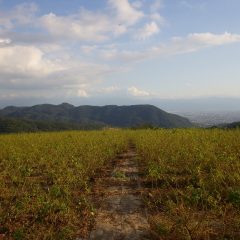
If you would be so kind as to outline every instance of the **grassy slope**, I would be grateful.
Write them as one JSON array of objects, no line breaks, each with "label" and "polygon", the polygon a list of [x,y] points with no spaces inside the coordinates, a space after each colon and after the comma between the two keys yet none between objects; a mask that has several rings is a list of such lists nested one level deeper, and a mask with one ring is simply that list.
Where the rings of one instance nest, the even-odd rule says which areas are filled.
[{"label": "grassy slope", "polygon": [[145,166],[146,179],[152,187],[149,191],[146,200],[152,213],[152,218],[151,222],[154,230],[161,236],[161,239],[240,239],[240,163],[240,130],[227,131],[215,129],[211,130],[195,130],[182,130],[138,131],[133,136],[137,146],[138,151],[141,156]]},{"label": "grassy slope", "polygon": [[5,135],[0,136],[0,218],[0,235],[4,234],[11,239],[76,239],[77,236],[83,236],[86,231],[93,212],[91,204],[87,199],[87,194],[90,190],[90,180],[94,173],[119,151],[126,147],[127,141],[124,132],[115,130],[110,131],[92,132],[74,132],[33,134]]},{"label": "grassy slope", "polygon": [[208,130],[192,130],[150,130],[126,131],[120,130],[85,132],[76,132],[6,135],[0,136],[0,227],[0,234],[4,233],[17,239],[74,239],[78,236],[82,236],[87,229],[88,222],[94,215],[94,211],[87,197],[91,189],[90,181],[96,171],[100,168],[119,151],[127,146],[129,138],[135,143],[143,164],[146,177],[146,182],[150,187],[145,198],[151,214],[151,223],[154,230],[164,239],[239,239],[240,220],[240,141],[240,130],[223,131],[218,129]]}]

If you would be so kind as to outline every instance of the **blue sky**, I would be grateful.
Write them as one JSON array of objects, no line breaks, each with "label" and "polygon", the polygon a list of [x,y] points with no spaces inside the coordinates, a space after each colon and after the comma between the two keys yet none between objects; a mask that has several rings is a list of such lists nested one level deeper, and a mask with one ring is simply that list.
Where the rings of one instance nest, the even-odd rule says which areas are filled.
[{"label": "blue sky", "polygon": [[239,27],[240,17],[239,13],[240,5],[239,0],[123,0],[50,0],[32,1],[0,0],[0,101],[6,105],[22,103],[27,104],[45,102],[54,103],[66,101],[79,105],[85,102],[98,105],[103,103],[118,104],[137,102],[148,103],[155,99],[185,99],[215,97],[240,98],[240,70],[239,66],[240,52],[240,32]]}]

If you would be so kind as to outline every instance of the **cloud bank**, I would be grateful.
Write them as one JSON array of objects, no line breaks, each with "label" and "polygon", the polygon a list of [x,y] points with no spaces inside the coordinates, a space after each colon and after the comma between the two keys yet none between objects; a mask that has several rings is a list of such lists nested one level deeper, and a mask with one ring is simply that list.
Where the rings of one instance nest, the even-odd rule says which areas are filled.
[{"label": "cloud bank", "polygon": [[[150,5],[143,1],[115,0],[107,0],[105,8],[100,10],[96,9],[89,10],[83,7],[70,14],[62,15],[52,12],[40,14],[38,5],[34,3],[26,3],[20,4],[7,11],[0,11],[0,71],[1,97],[13,97],[25,95],[34,97],[38,95],[43,97],[56,94],[60,95],[82,97],[86,98],[100,93],[109,94],[120,92],[119,87],[97,87],[102,82],[106,82],[108,77],[117,73],[126,72],[139,62],[152,58],[179,55],[198,51],[202,49],[240,42],[240,35],[228,32],[221,33],[203,32],[190,33],[185,36],[171,37],[167,40],[162,40],[161,35],[167,21],[162,14],[164,6],[162,1],[152,1]],[[125,86],[124,92],[135,97],[146,97],[151,96],[148,90],[138,88],[138,86]]]}]

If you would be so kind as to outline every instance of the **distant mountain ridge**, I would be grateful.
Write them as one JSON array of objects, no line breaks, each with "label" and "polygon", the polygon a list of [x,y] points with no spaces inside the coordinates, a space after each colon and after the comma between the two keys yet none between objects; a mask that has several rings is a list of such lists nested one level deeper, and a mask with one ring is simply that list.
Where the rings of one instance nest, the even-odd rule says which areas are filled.
[{"label": "distant mountain ridge", "polygon": [[105,126],[104,125],[96,124],[82,124],[66,122],[43,121],[36,121],[25,119],[10,118],[0,117],[0,133],[10,133],[29,132],[50,131],[74,130],[94,130],[101,129]]},{"label": "distant mountain ridge", "polygon": [[240,129],[240,122],[233,122],[231,123],[222,124],[215,126],[213,126],[213,128],[217,128],[228,129]]},{"label": "distant mountain ridge", "polygon": [[58,122],[80,124],[92,124],[109,126],[114,127],[133,127],[148,124],[155,127],[170,128],[184,128],[191,127],[192,123],[186,118],[173,114],[168,113],[152,105],[142,105],[120,106],[115,105],[99,106],[88,106],[88,105],[76,107],[67,103],[63,103],[59,105],[45,104],[29,107],[17,107],[11,106],[0,110],[0,117],[5,118],[30,120],[33,121]]}]

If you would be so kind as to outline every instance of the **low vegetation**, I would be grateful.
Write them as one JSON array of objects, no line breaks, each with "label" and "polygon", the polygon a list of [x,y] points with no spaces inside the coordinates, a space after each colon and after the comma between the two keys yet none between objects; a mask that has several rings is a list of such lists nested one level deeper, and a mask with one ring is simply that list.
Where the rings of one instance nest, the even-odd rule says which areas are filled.
[{"label": "low vegetation", "polygon": [[127,141],[124,132],[116,130],[105,131],[52,133],[9,135],[0,135],[0,236],[18,240],[25,239],[76,239],[77,236],[82,236],[89,225],[89,220],[94,217],[94,210],[87,198],[91,186],[90,181],[95,172],[118,152],[123,150],[127,146]]},{"label": "low vegetation", "polygon": [[146,200],[152,213],[151,222],[153,229],[164,239],[240,239],[240,233],[240,140],[240,131],[208,130],[146,130],[136,132],[133,136],[135,142],[139,153],[144,164],[147,182],[150,188]]},{"label": "low vegetation", "polygon": [[[99,131],[86,131],[54,133],[15,134],[0,135],[0,236],[4,235],[10,239],[75,239],[83,236],[87,232],[95,213],[88,195],[91,191],[91,183],[96,172],[106,164],[118,153],[127,148],[129,141],[135,144],[139,157],[138,159],[145,178],[144,198],[149,211],[151,227],[162,239],[240,239],[240,130],[201,129],[171,130],[158,129],[132,130],[112,130]],[[116,177],[125,178],[120,173],[116,172]]]}]

